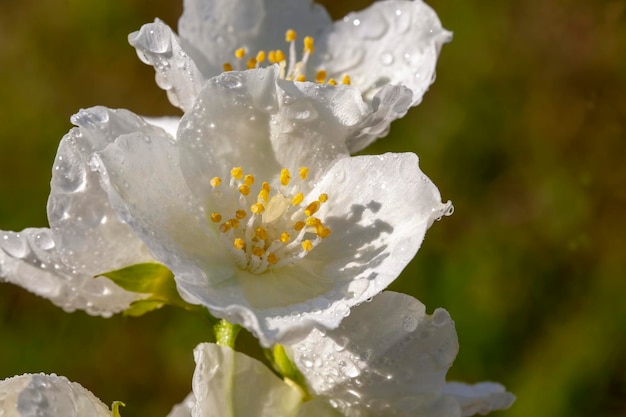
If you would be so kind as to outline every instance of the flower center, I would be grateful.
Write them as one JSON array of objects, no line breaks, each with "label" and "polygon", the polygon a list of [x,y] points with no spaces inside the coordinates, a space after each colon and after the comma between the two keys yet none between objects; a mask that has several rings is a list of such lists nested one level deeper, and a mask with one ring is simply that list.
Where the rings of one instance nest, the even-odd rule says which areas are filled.
[{"label": "flower center", "polygon": [[210,214],[210,220],[217,225],[220,236],[227,244],[238,266],[256,275],[271,269],[294,263],[316,247],[322,240],[330,235],[331,231],[315,214],[328,199],[328,195],[324,193],[319,195],[317,199],[305,205],[305,196],[299,189],[308,176],[308,167],[299,168],[299,181],[291,181],[291,173],[285,168],[281,170],[278,187],[272,188],[267,181],[258,186],[253,175],[244,173],[241,167],[234,167],[231,171],[231,176],[228,186],[223,185],[220,177],[214,177],[210,182],[216,200],[228,208],[225,213],[214,212]]},{"label": "flower center", "polygon": [[[306,68],[309,57],[314,53],[314,37],[306,36],[303,41],[303,49],[300,61],[296,52],[296,45],[297,35],[294,29],[288,29],[285,34],[285,40],[289,45],[289,55],[287,58],[281,49],[273,50],[266,53],[262,50],[246,59],[247,52],[245,48],[240,48],[235,51],[236,64],[235,68],[231,63],[224,63],[223,68],[225,72],[235,70],[260,68],[267,58],[270,65],[274,64],[278,64],[281,69],[279,78],[301,82],[306,81]],[[327,72],[322,69],[316,72],[315,81],[319,83],[327,83],[335,86],[338,82],[332,78],[327,80]],[[350,84],[351,81],[349,75],[343,75],[342,84]]]}]

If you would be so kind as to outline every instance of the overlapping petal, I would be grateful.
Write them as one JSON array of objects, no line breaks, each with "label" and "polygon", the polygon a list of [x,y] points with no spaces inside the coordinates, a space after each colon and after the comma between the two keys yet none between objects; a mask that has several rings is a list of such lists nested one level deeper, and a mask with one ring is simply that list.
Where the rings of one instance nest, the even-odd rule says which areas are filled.
[{"label": "overlapping petal", "polygon": [[87,417],[111,417],[111,412],[108,407],[90,392],[79,384],[71,381],[61,376],[41,374],[25,374],[0,381],[0,411],[4,417],[43,416]]},{"label": "overlapping petal", "polygon": [[302,394],[296,387],[287,384],[260,362],[230,348],[213,344],[205,343],[197,346],[194,352],[196,367],[193,378],[193,393],[195,397],[195,406],[192,412],[192,417],[241,417],[245,416],[266,417],[286,417],[295,416],[298,407],[302,399]]},{"label": "overlapping petal", "polygon": [[507,408],[514,400],[514,396],[497,383],[484,383],[473,386],[456,383],[446,383],[445,376],[458,351],[458,344],[453,322],[445,310],[437,309],[432,316],[425,315],[425,307],[417,300],[404,294],[384,292],[370,302],[354,308],[351,315],[343,321],[339,328],[329,331],[314,330],[303,340],[291,346],[295,362],[305,377],[311,390],[315,395],[326,399],[348,416],[461,416],[466,416]]},{"label": "overlapping petal", "polygon": [[259,50],[267,51],[283,47],[285,43],[285,31],[290,28],[297,30],[302,36],[317,36],[332,25],[332,20],[323,7],[308,0],[285,1],[281,0],[185,0],[183,12],[178,24],[178,28],[183,48],[187,50],[207,78],[215,76],[222,72],[223,63],[233,60],[235,50],[242,47],[254,54]]},{"label": "overlapping petal", "polygon": [[130,112],[97,107],[87,110],[83,110],[73,117],[72,121],[77,127],[71,130],[61,141],[52,172],[51,191],[48,203],[48,215],[50,228],[31,228],[18,233],[5,231],[0,234],[0,275],[3,280],[14,283],[50,300],[57,305],[69,311],[78,309],[85,310],[91,314],[108,316],[123,310],[140,295],[123,290],[104,277],[92,278],[96,275],[126,266],[152,260],[143,243],[121,219],[109,203],[106,192],[101,188],[99,175],[89,168],[91,153],[105,147],[117,137],[126,133],[141,130],[152,132],[163,132]]}]

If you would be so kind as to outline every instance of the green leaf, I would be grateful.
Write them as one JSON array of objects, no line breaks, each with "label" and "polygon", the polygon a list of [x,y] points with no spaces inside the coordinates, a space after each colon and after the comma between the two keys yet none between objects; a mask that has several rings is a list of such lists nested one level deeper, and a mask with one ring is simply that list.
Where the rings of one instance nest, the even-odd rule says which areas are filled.
[{"label": "green leaf", "polygon": [[116,284],[126,290],[143,294],[149,294],[149,297],[134,301],[123,314],[130,316],[139,316],[167,305],[179,307],[189,311],[199,312],[207,317],[213,323],[218,322],[204,307],[190,304],[184,301],[180,296],[177,290],[174,275],[166,266],[156,263],[143,263],[134,265],[118,270],[107,272],[99,275],[104,276],[110,279]]},{"label": "green leaf", "polygon": [[271,349],[270,358],[269,358],[277,372],[285,379],[291,380],[293,382],[302,390],[303,396],[305,401],[311,398],[310,393],[309,395],[304,377],[291,360],[287,354],[283,345],[277,344]]},{"label": "green leaf", "polygon": [[160,308],[166,304],[163,300],[152,299],[152,297],[147,297],[149,298],[137,300],[131,303],[131,305],[124,311],[124,315],[128,316],[137,317],[141,316],[147,313]]},{"label": "green leaf", "polygon": [[114,401],[112,405],[112,417],[121,417],[121,415],[119,411],[119,407],[122,406],[126,407],[125,403],[124,403],[120,401]]},{"label": "green leaf", "polygon": [[153,294],[166,295],[173,291],[177,295],[173,274],[166,266],[156,263],[143,263],[134,265],[117,270],[100,274],[112,280],[119,286],[128,291]]}]

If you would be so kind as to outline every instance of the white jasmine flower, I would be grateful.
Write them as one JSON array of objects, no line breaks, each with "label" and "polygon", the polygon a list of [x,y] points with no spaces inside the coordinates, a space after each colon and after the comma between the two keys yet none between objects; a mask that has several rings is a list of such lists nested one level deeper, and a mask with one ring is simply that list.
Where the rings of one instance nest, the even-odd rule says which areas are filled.
[{"label": "white jasmine flower", "polygon": [[145,247],[128,226],[123,223],[109,204],[107,195],[100,185],[98,174],[90,171],[88,160],[92,152],[102,149],[119,135],[139,130],[162,132],[158,128],[148,125],[140,118],[128,112],[96,108],[88,112],[82,111],[71,119],[76,126],[61,141],[52,171],[51,190],[47,208],[50,228],[29,228],[17,233],[0,231],[0,279],[13,283],[50,300],[67,311],[84,310],[91,314],[106,316],[122,311],[142,295],[125,291],[106,278],[93,276],[130,265],[152,260]]},{"label": "white jasmine flower", "polygon": [[370,116],[352,99],[356,91],[350,87],[302,83],[295,85],[280,78],[278,66],[262,69],[226,73],[210,80],[200,92],[193,108],[183,116],[176,139],[163,132],[145,129],[118,137],[93,157],[92,168],[100,172],[114,207],[148,247],[155,258],[173,271],[183,299],[205,305],[215,315],[248,328],[266,345],[303,336],[316,324],[334,329],[352,306],[382,291],[414,256],[431,222],[452,210],[450,204],[442,204],[438,190],[419,169],[415,154],[349,157],[346,140],[364,129]]},{"label": "white jasmine flower", "polygon": [[111,410],[104,404],[89,391],[77,383],[71,382],[66,378],[61,376],[41,374],[25,374],[0,381],[0,414],[4,417],[49,416],[78,417],[111,417]]},{"label": "white jasmine flower", "polygon": [[458,351],[458,343],[453,321],[445,310],[439,308],[430,316],[425,314],[425,307],[417,300],[404,294],[384,292],[371,301],[354,308],[350,317],[346,318],[337,329],[328,331],[313,330],[306,338],[291,347],[294,361],[306,379],[313,396],[326,401],[346,416],[469,416],[477,413],[486,414],[491,411],[508,408],[514,400],[514,396],[497,383],[483,383],[472,385],[457,383],[446,383],[445,377]]},{"label": "white jasmine flower", "polygon": [[281,65],[281,77],[296,82],[308,80],[324,83],[349,83],[358,91],[358,99],[377,120],[366,134],[351,138],[347,145],[351,152],[356,152],[387,133],[391,121],[403,116],[409,108],[418,104],[434,78],[436,61],[442,44],[451,39],[451,33],[443,29],[435,12],[420,0],[395,0],[376,2],[366,9],[346,16],[334,23],[322,7],[307,0],[262,0],[251,3],[247,0],[185,0],[183,14],[179,21],[179,36],[175,35],[169,27],[159,20],[143,26],[140,31],[130,34],[129,39],[143,61],[155,67],[157,84],[167,92],[171,102],[185,111],[189,110],[204,83],[224,70],[254,68],[274,63]]}]

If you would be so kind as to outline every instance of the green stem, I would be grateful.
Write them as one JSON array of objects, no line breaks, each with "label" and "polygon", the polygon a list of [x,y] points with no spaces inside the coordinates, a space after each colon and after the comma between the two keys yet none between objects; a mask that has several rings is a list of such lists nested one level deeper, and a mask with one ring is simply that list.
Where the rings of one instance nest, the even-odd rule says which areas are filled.
[{"label": "green stem", "polygon": [[269,353],[269,358],[277,372],[285,379],[291,380],[294,383],[299,387],[303,395],[303,401],[307,401],[311,399],[311,395],[308,391],[304,377],[291,360],[287,354],[283,345],[277,344],[272,349],[265,352]]},{"label": "green stem", "polygon": [[215,334],[216,344],[222,346],[226,346],[234,349],[235,343],[237,336],[241,329],[241,326],[236,324],[232,324],[222,318],[220,321],[213,325],[213,330]]}]

